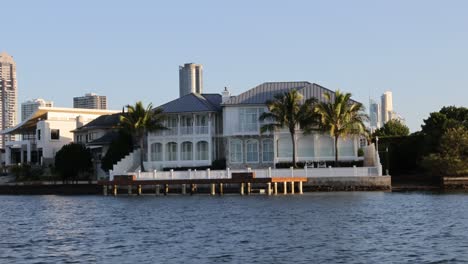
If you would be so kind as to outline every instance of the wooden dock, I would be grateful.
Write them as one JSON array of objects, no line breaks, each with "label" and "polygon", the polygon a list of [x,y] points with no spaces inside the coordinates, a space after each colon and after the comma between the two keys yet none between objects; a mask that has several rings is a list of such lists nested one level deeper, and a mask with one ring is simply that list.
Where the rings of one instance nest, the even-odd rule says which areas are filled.
[{"label": "wooden dock", "polygon": [[227,186],[237,185],[240,195],[251,195],[253,185],[258,186],[264,186],[263,192],[267,195],[278,195],[280,190],[282,194],[303,194],[303,183],[308,181],[306,177],[283,177],[261,178],[256,178],[254,172],[246,172],[244,173],[232,173],[232,178],[196,179],[166,179],[140,180],[136,178],[136,175],[124,175],[114,176],[114,180],[104,181],[99,181],[98,184],[103,186],[103,194],[108,195],[110,193],[115,196],[119,193],[119,189],[126,189],[128,195],[132,195],[134,189],[136,195],[141,195],[144,187],[152,186],[152,193],[158,195],[163,194],[167,195],[171,189],[179,189],[181,194],[196,194],[199,185],[209,186],[210,194],[214,195],[218,194],[223,195],[226,184]]}]

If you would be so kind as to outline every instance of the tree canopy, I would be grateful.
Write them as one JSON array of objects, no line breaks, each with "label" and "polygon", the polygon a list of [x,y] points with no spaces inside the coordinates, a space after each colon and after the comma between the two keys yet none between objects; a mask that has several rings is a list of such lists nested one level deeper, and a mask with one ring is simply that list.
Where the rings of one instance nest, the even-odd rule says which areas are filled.
[{"label": "tree canopy", "polygon": [[335,93],[335,97],[333,101],[331,94],[327,93],[324,94],[326,101],[317,103],[314,108],[315,112],[319,114],[320,116],[319,128],[324,131],[329,133],[334,138],[335,146],[335,165],[338,165],[338,141],[340,137],[344,138],[350,135],[354,135],[365,134],[367,131],[364,122],[369,118],[364,113],[364,106],[360,103],[351,101],[351,93],[341,93],[338,89]]},{"label": "tree canopy", "polygon": [[120,118],[120,127],[134,137],[134,142],[141,148],[140,155],[140,167],[142,171],[145,171],[143,162],[145,153],[144,149],[144,138],[147,133],[159,130],[166,129],[163,124],[164,117],[163,110],[159,108],[153,109],[151,103],[146,107],[144,107],[143,103],[140,101],[133,106],[131,105],[127,105],[127,111],[123,113]]},{"label": "tree canopy", "polygon": [[404,124],[398,120],[391,120],[384,124],[384,126],[378,129],[374,132],[373,136],[383,137],[402,136],[408,136],[409,134],[409,128]]},{"label": "tree canopy", "polygon": [[269,112],[263,113],[260,117],[260,121],[265,121],[267,123],[261,126],[261,132],[264,133],[268,131],[275,131],[276,129],[287,128],[291,136],[292,144],[292,159],[293,167],[296,167],[296,129],[301,128],[307,133],[317,125],[317,116],[313,110],[313,106],[316,102],[315,98],[306,99],[303,103],[303,95],[296,90],[290,90],[292,91],[276,95],[274,99],[266,102]]},{"label": "tree canopy", "polygon": [[65,145],[56,153],[55,160],[55,167],[57,171],[64,181],[71,180],[77,180],[79,176],[84,175],[88,179],[91,174],[92,168],[92,156],[90,152],[86,148],[83,144],[71,143],[66,145]]}]

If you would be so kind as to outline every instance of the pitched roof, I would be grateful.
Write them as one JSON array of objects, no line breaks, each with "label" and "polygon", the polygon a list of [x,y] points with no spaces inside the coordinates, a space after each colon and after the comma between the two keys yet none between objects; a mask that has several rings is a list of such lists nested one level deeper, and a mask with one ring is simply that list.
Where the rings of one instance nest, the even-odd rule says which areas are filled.
[{"label": "pitched roof", "polygon": [[267,82],[259,85],[237,96],[233,96],[228,100],[221,105],[227,106],[232,105],[258,105],[265,104],[266,101],[274,99],[275,94],[281,94],[292,90],[296,90],[304,96],[304,100],[314,97],[320,101],[324,100],[323,93],[329,93],[332,95],[332,99],[334,99],[334,92],[324,87],[314,83],[304,81],[302,82]]},{"label": "pitched roof", "polygon": [[117,131],[112,131],[105,133],[103,136],[88,143],[86,144],[89,145],[106,145],[112,143],[112,141],[113,141],[119,137],[119,132]]},{"label": "pitched roof", "polygon": [[199,94],[191,93],[162,105],[157,108],[162,108],[164,113],[172,113],[195,112],[217,112],[221,110],[221,94]]},{"label": "pitched roof", "polygon": [[113,128],[117,127],[120,121],[120,117],[121,113],[115,113],[117,114],[106,115],[102,115],[83,126],[78,128],[73,131],[83,131],[92,129],[109,128]]}]

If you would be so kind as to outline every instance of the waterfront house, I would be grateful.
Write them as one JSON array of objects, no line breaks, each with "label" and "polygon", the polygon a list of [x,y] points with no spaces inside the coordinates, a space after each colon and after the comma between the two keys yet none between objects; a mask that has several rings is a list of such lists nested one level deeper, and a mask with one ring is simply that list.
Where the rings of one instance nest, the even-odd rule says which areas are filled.
[{"label": "waterfront house", "polygon": [[147,138],[147,157],[144,165],[147,170],[159,170],[163,169],[187,167],[187,168],[208,167],[212,165],[214,161],[223,158],[222,134],[221,95],[217,94],[204,94],[190,93],[160,106],[166,116],[164,126],[168,129],[155,132],[148,133]]},{"label": "waterfront house", "polygon": [[[233,96],[223,102],[223,134],[227,167],[234,169],[257,168],[275,167],[277,163],[289,163],[292,159],[292,140],[289,132],[285,129],[269,133],[260,133],[262,122],[258,119],[262,113],[268,110],[266,102],[274,99],[275,94],[283,94],[295,89],[304,96],[304,100],[314,97],[321,101],[325,100],[323,94],[328,93],[334,96],[334,92],[318,84],[306,82],[268,82],[259,85],[237,96]],[[297,135],[297,156],[298,162],[325,162],[334,160],[334,139],[327,134],[318,132],[306,135],[298,128]],[[339,138],[339,147],[340,161],[353,161],[358,159],[359,136],[351,136],[345,139]]]},{"label": "waterfront house", "polygon": [[22,163],[46,165],[53,164],[56,152],[65,145],[74,141],[72,130],[82,126],[102,115],[110,115],[118,111],[106,110],[70,108],[50,107],[39,107],[33,114],[23,121],[15,126],[7,129],[0,132],[0,134],[15,136],[21,140],[10,141],[5,143],[5,161],[6,165]]}]

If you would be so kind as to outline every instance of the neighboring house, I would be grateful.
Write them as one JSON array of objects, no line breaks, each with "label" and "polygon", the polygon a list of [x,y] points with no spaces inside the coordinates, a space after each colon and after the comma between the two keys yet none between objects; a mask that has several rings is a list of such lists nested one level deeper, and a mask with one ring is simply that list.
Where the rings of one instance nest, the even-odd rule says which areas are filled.
[{"label": "neighboring house", "polygon": [[99,160],[106,154],[108,149],[111,142],[118,137],[118,132],[121,113],[117,113],[109,115],[103,115],[98,117],[85,125],[79,127],[72,131],[74,135],[74,140],[76,143],[80,143],[84,144],[87,148],[92,150],[94,158],[96,158]]},{"label": "neighboring house", "polygon": [[[260,133],[260,128],[263,124],[259,120],[260,115],[268,110],[266,104],[267,100],[274,100],[274,95],[296,90],[304,96],[304,100],[313,97],[320,101],[324,100],[323,93],[329,93],[334,97],[334,92],[317,84],[306,82],[269,82],[257,86],[237,96],[233,96],[222,103],[223,111],[223,132],[225,149],[226,165],[230,168],[234,169],[257,168],[274,167],[278,163],[292,161],[292,142],[290,134],[285,128],[273,133]],[[317,132],[305,136],[298,128],[296,150],[298,161],[334,161],[334,139],[327,134]],[[339,160],[358,160],[359,137],[353,136],[339,140]]]},{"label": "neighboring house", "polygon": [[1,131],[0,134],[5,135],[21,135],[21,140],[5,142],[5,161],[6,165],[22,163],[48,165],[54,163],[55,154],[65,145],[74,141],[72,130],[84,125],[102,115],[110,115],[118,111],[86,109],[49,107],[39,107],[35,112],[26,119],[14,127]]},{"label": "neighboring house", "polygon": [[222,132],[221,99],[221,95],[217,94],[200,94],[190,93],[158,107],[162,109],[167,118],[164,124],[168,129],[160,131],[149,133],[147,137],[147,158],[144,164],[146,170],[160,170],[166,168],[191,167],[200,167],[211,166],[214,160],[223,158]]}]

